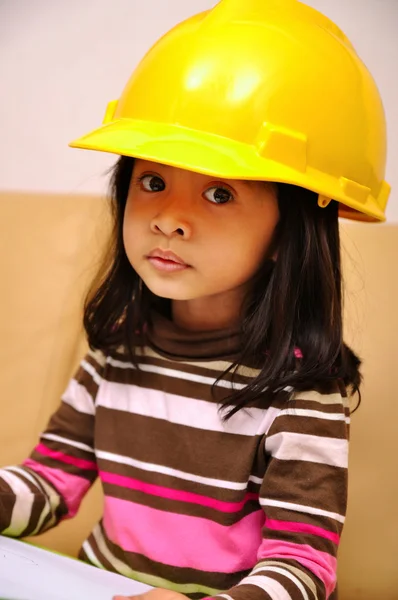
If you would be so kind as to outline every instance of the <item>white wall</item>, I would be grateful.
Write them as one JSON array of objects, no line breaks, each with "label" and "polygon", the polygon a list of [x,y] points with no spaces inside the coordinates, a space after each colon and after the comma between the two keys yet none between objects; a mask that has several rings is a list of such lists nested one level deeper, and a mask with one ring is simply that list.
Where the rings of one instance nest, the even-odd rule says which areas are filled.
[{"label": "white wall", "polygon": [[[69,149],[66,143],[100,124],[108,101],[118,97],[131,72],[144,53],[158,37],[182,19],[214,5],[216,0],[46,0],[0,0],[0,189],[63,192],[104,192],[106,188],[105,170],[115,161],[111,155]],[[392,166],[398,164],[398,0],[306,0],[310,5],[331,17],[349,37],[376,80],[383,98],[389,130],[389,151],[386,179],[394,187],[387,211],[389,221],[398,222],[398,169]]]}]

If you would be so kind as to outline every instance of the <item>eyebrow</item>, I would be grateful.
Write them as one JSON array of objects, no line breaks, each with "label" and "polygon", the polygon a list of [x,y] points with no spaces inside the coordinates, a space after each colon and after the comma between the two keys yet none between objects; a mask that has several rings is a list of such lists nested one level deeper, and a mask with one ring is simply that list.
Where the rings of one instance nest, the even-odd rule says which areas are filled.
[{"label": "eyebrow", "polygon": [[[251,187],[256,183],[263,183],[267,184],[267,185],[272,183],[271,181],[255,180],[247,180],[235,178],[225,177],[217,175],[213,175],[205,173],[201,173],[195,172],[197,173],[205,176],[218,178],[233,181],[237,181],[237,182],[242,184],[247,187]],[[172,168],[176,168],[174,166],[162,163],[157,163],[155,164],[159,164],[163,167],[168,169]]]},{"label": "eyebrow", "polygon": [[[203,175],[206,177],[218,177],[221,179],[228,179],[231,181],[236,181],[239,183],[243,183],[243,185],[245,185],[249,187],[253,185],[255,183],[259,183],[259,180],[255,179],[251,180],[252,179],[234,179],[230,177],[223,177],[219,175],[211,175],[208,173],[199,173],[195,170],[194,173],[198,173],[199,175]],[[167,165],[163,163],[157,163],[160,164],[165,168],[168,169],[172,169],[176,168],[171,165]]]}]

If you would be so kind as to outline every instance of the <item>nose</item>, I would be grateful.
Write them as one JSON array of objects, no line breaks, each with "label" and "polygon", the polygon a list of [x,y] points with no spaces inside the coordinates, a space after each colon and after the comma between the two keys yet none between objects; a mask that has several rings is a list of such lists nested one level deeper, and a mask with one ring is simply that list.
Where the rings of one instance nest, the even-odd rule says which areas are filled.
[{"label": "nose", "polygon": [[156,215],[151,221],[150,228],[153,233],[162,234],[167,237],[179,237],[183,239],[189,239],[192,234],[192,227],[189,221],[186,217],[188,213],[188,208],[185,203],[182,203],[177,199],[166,202],[168,204],[163,204]]}]

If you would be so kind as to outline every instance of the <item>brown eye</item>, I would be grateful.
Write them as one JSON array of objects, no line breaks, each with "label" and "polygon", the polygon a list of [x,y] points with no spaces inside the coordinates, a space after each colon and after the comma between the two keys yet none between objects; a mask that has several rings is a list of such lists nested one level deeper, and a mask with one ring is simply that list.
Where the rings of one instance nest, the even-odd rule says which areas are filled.
[{"label": "brown eye", "polygon": [[205,197],[211,202],[217,204],[222,204],[227,203],[233,200],[233,196],[231,192],[227,189],[219,187],[213,187],[208,189],[205,193]]},{"label": "brown eye", "polygon": [[162,179],[158,176],[150,175],[145,175],[139,179],[139,180],[145,190],[149,192],[159,192],[165,190],[165,184]]}]

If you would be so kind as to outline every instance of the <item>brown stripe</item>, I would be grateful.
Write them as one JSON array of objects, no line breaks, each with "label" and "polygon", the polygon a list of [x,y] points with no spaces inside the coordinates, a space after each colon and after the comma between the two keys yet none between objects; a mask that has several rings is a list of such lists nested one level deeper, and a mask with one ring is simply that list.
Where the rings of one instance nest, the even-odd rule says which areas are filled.
[{"label": "brown stripe", "polygon": [[[299,570],[299,572],[303,573],[304,578],[307,577],[314,584],[315,590],[317,594],[318,600],[325,598],[325,589],[323,583],[315,576],[313,572],[299,563],[298,561],[290,559],[279,559],[275,560],[271,559],[265,559],[260,561],[260,563],[278,563],[277,567],[284,565],[293,567],[293,569]],[[310,585],[307,585],[303,579],[299,578],[303,584],[309,594],[309,598],[314,598]],[[301,596],[298,597],[302,600]],[[328,599],[331,600],[332,596]]]},{"label": "brown stripe", "polygon": [[321,437],[343,439],[347,439],[347,426],[345,421],[337,420],[331,420],[313,417],[296,417],[293,412],[291,415],[282,415],[276,418],[272,426],[272,435],[278,431],[314,435],[317,437]]},{"label": "brown stripe", "polygon": [[[318,577],[314,575],[314,573],[307,568],[302,565],[298,561],[289,559],[285,559],[284,562],[299,569],[306,574],[314,582],[317,592],[319,600],[322,598],[326,597],[326,593],[324,585],[322,581]],[[331,600],[331,598],[328,599]]]},{"label": "brown stripe", "polygon": [[117,498],[148,507],[170,513],[180,514],[202,518],[226,526],[230,526],[235,524],[248,515],[262,510],[256,501],[248,501],[241,510],[234,512],[224,512],[199,504],[174,500],[144,493],[139,491],[129,489],[107,483],[103,483],[104,492],[106,496]]},{"label": "brown stripe", "polygon": [[220,403],[235,390],[231,387],[223,388],[216,386],[212,389],[212,385],[216,378],[213,375],[211,384],[194,381],[190,381],[179,378],[177,371],[175,377],[166,376],[163,374],[127,369],[119,369],[112,366],[105,373],[106,380],[113,383],[120,383],[126,385],[135,385],[139,387],[147,388],[189,398],[194,398],[214,403]]},{"label": "brown stripe", "polygon": [[[341,401],[334,404],[325,404],[317,403],[313,401],[299,400],[291,400],[284,408],[290,409],[293,415],[295,410],[300,409],[317,410],[315,411],[331,414],[343,414],[343,407]],[[349,416],[348,414],[345,416]]]},{"label": "brown stripe", "polygon": [[172,490],[179,490],[201,495],[226,502],[238,502],[242,500],[248,490],[258,494],[260,486],[251,482],[247,483],[247,490],[242,490],[230,489],[207,485],[199,482],[187,480],[169,475],[141,469],[132,466],[103,459],[98,459],[99,470],[108,473],[116,474],[121,476],[139,480],[145,483],[152,484],[168,488]]},{"label": "brown stripe", "polygon": [[52,483],[46,480],[45,482],[48,487],[54,490],[54,493],[59,497],[59,502],[54,512],[54,509],[51,503],[51,499],[48,494],[47,490],[45,489],[39,476],[30,467],[22,466],[21,469],[28,472],[35,480],[43,496],[47,498],[49,502],[50,509],[47,516],[45,518],[40,531],[44,531],[46,523],[51,519],[54,513],[56,520],[53,526],[63,517],[68,514],[69,510],[63,498],[59,493]]},{"label": "brown stripe", "polygon": [[[20,470],[17,472],[13,470],[7,469],[6,469],[11,475],[16,477],[24,483],[28,488],[32,495],[38,495],[38,491],[37,486],[30,481],[28,477],[24,475],[23,471],[26,470],[30,475],[31,471],[30,470],[25,468],[25,467],[18,465],[18,466]],[[36,478],[33,473],[32,475],[36,481]],[[41,487],[40,485],[40,489],[42,489]]]},{"label": "brown stripe", "polygon": [[[98,560],[108,571],[113,572],[118,572],[114,567],[110,561],[106,558],[99,548],[95,539],[94,535],[91,533],[87,540],[90,545],[92,550],[94,554]],[[89,561],[88,557],[86,561]],[[117,593],[117,590],[114,591]]]},{"label": "brown stripe", "polygon": [[97,383],[92,379],[90,374],[89,374],[81,367],[74,377],[77,382],[84,387],[87,392],[92,400],[94,406],[99,387]]},{"label": "brown stripe", "polygon": [[[188,361],[180,362],[176,362],[172,360],[168,360],[150,351],[149,354],[139,355],[139,365],[152,365],[176,371],[177,377],[179,372],[187,373],[195,375],[204,376],[215,379],[221,373],[233,364],[229,362],[211,361],[199,363],[193,363]],[[258,372],[246,368],[246,370],[243,369],[234,375],[234,368],[225,375],[225,380],[232,381],[233,379],[237,382],[247,384]],[[109,365],[108,369],[133,371],[132,367],[123,368]],[[122,360],[126,364],[130,364],[130,361]]]},{"label": "brown stripe", "polygon": [[[140,361],[143,358],[153,358],[158,360],[163,364],[167,364],[171,363],[178,366],[175,368],[187,368],[196,367],[199,369],[207,369],[211,373],[215,373],[224,372],[235,364],[230,361],[216,360],[211,359],[207,360],[206,359],[198,360],[193,359],[182,362],[177,362],[163,357],[152,349],[148,347],[144,348],[138,348],[137,355]],[[250,379],[256,376],[260,373],[260,369],[256,369],[243,365],[235,366],[231,369],[245,380]],[[119,359],[128,361],[124,356]]]},{"label": "brown stripe", "polygon": [[[41,443],[49,449],[56,452],[61,452],[71,456],[93,462],[95,461],[95,454],[94,450],[89,452],[90,451],[83,450],[73,445],[66,442],[56,440],[48,439],[44,437],[40,438]],[[79,439],[75,441],[80,441]]]},{"label": "brown stripe", "polygon": [[26,527],[22,532],[21,537],[25,537],[31,535],[36,528],[38,524],[39,520],[46,505],[46,498],[43,496],[39,496],[36,494],[33,505],[31,511],[28,523]]},{"label": "brown stripe", "polygon": [[[91,565],[93,564],[89,559],[83,547],[84,546],[81,546],[78,552],[78,556],[77,557],[78,559]],[[88,539],[91,539],[91,535],[92,535],[91,533]]]},{"label": "brown stripe", "polygon": [[[267,498],[304,505],[344,515],[346,510],[347,482],[347,470],[342,468],[310,462],[286,461],[273,458],[270,463],[264,486],[264,494]],[[272,479],[272,489],[267,490],[266,485],[267,478]],[[273,513],[275,507],[267,506],[266,509],[269,514]]]},{"label": "brown stripe", "polygon": [[[85,388],[93,399],[95,400],[98,390],[98,384],[94,380],[91,374],[80,364],[74,376],[74,379]],[[105,358],[102,353],[93,353],[89,352],[84,358],[85,361],[93,367],[100,377],[102,376],[104,371]]]},{"label": "brown stripe", "polygon": [[[98,392],[98,384],[94,381],[93,377],[84,367],[80,366],[74,376],[74,378],[79,384],[85,388],[90,395],[94,402]],[[98,365],[89,357],[86,357],[86,361],[91,364],[96,371],[101,376],[103,372],[103,369],[97,370]]]},{"label": "brown stripe", "polygon": [[293,398],[290,402],[293,404],[297,401],[301,400],[306,401],[312,401],[312,406],[320,404],[338,404],[343,405],[343,400],[339,391],[334,391],[329,394],[322,394],[315,390],[310,390],[308,391],[296,392]]},{"label": "brown stripe", "polygon": [[297,392],[298,395],[307,394],[308,392],[312,394],[315,393],[322,395],[327,395],[336,393],[341,395],[346,396],[346,389],[343,382],[338,379],[333,379],[328,382],[326,381],[321,384],[314,384],[311,390]]},{"label": "brown stripe", "polygon": [[207,431],[188,427],[154,418],[98,407],[96,436],[101,439],[102,449],[143,461],[166,466],[197,475],[231,481],[247,481],[251,472],[251,466],[264,436],[246,436],[223,432]]},{"label": "brown stripe", "polygon": [[50,524],[53,515],[49,512],[44,519],[41,527],[39,533],[43,533],[48,530],[57,525],[61,517],[61,515],[59,515],[57,519]]},{"label": "brown stripe", "polygon": [[34,500],[29,518],[26,528],[22,531],[21,537],[30,536],[37,526],[40,518],[46,507],[48,512],[50,508],[50,504],[48,496],[40,482],[32,470],[22,466],[20,467],[21,471],[27,471],[34,479],[37,485],[32,484],[28,477],[24,476],[23,472],[11,472],[16,476],[28,487],[34,497]]},{"label": "brown stripe", "polygon": [[313,535],[294,532],[282,531],[271,529],[264,527],[265,537],[270,540],[284,541],[299,544],[305,544],[319,551],[326,552],[335,557],[337,552],[337,545],[328,539]]},{"label": "brown stripe", "polygon": [[287,521],[298,522],[322,528],[326,530],[341,536],[344,526],[342,523],[327,517],[292,511],[287,511],[286,509],[275,507],[266,506],[263,507],[268,518],[283,521]]},{"label": "brown stripe", "polygon": [[34,450],[30,456],[31,458],[45,467],[50,468],[59,469],[67,473],[80,476],[88,481],[93,482],[97,475],[97,470],[92,469],[88,470],[80,469],[72,465],[67,464],[56,460],[49,457],[46,457],[39,453]]},{"label": "brown stripe", "polygon": [[262,483],[256,483],[251,480],[249,480],[247,486],[247,491],[252,493],[256,493],[259,495]]},{"label": "brown stripe", "polygon": [[[272,597],[262,589],[258,587],[248,584],[240,585],[228,590],[227,593],[235,600],[275,600],[275,597]],[[223,597],[215,596],[213,600],[225,600]],[[297,595],[297,589],[296,592]]]},{"label": "brown stripe", "polygon": [[[302,593],[299,589],[297,585],[288,577],[289,571],[286,570],[286,575],[273,571],[268,571],[264,570],[255,574],[253,577],[262,576],[267,577],[273,580],[278,582],[290,595],[291,599],[299,598],[302,600]],[[308,587],[300,580],[300,582],[309,594],[312,595]],[[234,589],[238,589],[242,586],[238,586],[238,587]]]},{"label": "brown stripe", "polygon": [[212,588],[225,590],[237,584],[242,578],[248,574],[248,570],[234,573],[226,573],[201,571],[189,568],[183,568],[169,565],[157,562],[141,554],[125,551],[108,539],[101,525],[102,533],[109,551],[118,559],[130,566],[132,570],[159,577],[176,584],[194,584],[206,586]]},{"label": "brown stripe", "polygon": [[[64,402],[62,402],[59,408],[52,416],[44,433],[48,433],[58,435],[87,445],[92,447],[94,431],[95,419],[94,415],[79,412],[70,405]],[[68,454],[72,454],[90,460],[94,459],[92,454],[74,447],[68,446],[61,442],[57,442],[43,438],[42,443],[56,450],[67,451]]]},{"label": "brown stripe", "polygon": [[0,533],[4,530],[10,526],[12,514],[16,499],[16,497],[12,489],[6,481],[2,479],[0,469]]}]

